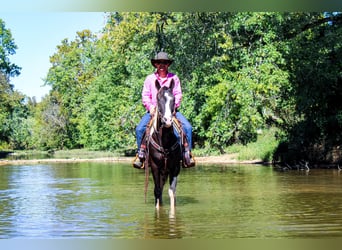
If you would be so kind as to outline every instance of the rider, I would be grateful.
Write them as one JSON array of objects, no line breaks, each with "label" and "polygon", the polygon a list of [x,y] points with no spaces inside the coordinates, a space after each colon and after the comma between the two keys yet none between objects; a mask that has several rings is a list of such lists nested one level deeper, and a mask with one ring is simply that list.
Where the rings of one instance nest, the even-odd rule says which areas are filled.
[{"label": "rider", "polygon": [[181,85],[178,76],[168,71],[169,66],[173,63],[173,60],[169,59],[167,53],[163,52],[159,52],[151,61],[152,65],[156,68],[155,72],[147,76],[144,82],[142,93],[142,102],[147,111],[136,128],[136,135],[138,150],[137,157],[133,163],[133,167],[141,169],[144,168],[144,162],[146,154],[146,145],[142,141],[147,125],[156,109],[157,102],[156,97],[157,93],[157,89],[155,85],[155,81],[158,80],[161,86],[169,86],[172,78],[174,80],[175,84],[173,91],[175,98],[176,117],[180,122],[186,136],[183,139],[183,158],[184,156],[183,165],[185,167],[191,167],[195,166],[195,162],[191,155],[192,137],[192,127],[188,120],[176,109],[181,105],[182,94]]}]

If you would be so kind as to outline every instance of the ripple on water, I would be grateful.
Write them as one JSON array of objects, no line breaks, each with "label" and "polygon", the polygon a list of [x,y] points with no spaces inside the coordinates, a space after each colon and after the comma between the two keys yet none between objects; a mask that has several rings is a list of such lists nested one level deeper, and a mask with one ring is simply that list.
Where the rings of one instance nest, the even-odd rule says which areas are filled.
[{"label": "ripple on water", "polygon": [[158,211],[154,210],[153,183],[151,177],[146,204],[144,200],[144,173],[133,168],[127,164],[93,163],[79,164],[62,164],[31,166],[1,166],[0,171],[0,238],[112,238],[145,239],[204,238],[208,239],[247,238],[327,238],[342,237],[342,213],[341,176],[332,171],[311,171],[306,176],[297,172],[279,173],[268,167],[253,165],[200,165],[195,168],[182,171],[178,181],[176,211],[175,216],[170,216],[167,187],[164,192],[164,206]]}]

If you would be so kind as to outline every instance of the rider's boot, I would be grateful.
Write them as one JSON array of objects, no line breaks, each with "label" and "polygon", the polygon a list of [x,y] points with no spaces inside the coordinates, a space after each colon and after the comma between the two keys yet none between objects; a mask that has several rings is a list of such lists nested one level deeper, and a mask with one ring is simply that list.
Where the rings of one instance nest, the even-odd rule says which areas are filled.
[{"label": "rider's boot", "polygon": [[184,146],[183,161],[183,168],[188,168],[196,166],[194,165],[196,164],[191,152],[186,142]]},{"label": "rider's boot", "polygon": [[133,163],[133,167],[139,169],[144,169],[145,165],[144,167],[145,156],[146,158],[146,153],[144,145],[142,145],[139,150]]}]

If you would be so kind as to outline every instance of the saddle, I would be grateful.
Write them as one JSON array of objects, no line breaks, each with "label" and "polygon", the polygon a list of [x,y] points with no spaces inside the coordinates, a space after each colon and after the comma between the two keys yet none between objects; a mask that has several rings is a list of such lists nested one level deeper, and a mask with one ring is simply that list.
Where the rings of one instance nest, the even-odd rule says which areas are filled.
[{"label": "saddle", "polygon": [[[194,166],[190,163],[190,159],[192,158],[194,163],[195,160],[191,152],[189,151],[189,147],[186,136],[183,129],[180,121],[175,117],[173,117],[173,127],[176,131],[180,137],[180,144],[183,157],[182,156],[183,168],[186,168]],[[149,135],[154,121],[153,117],[152,116],[147,126],[145,132],[142,139],[141,148],[145,151],[148,144],[150,143],[161,152],[163,151],[162,147],[161,147],[152,139],[148,136],[146,135]],[[178,147],[178,143],[177,143],[172,147]],[[135,162],[138,157],[141,158],[137,155],[134,161],[132,162]],[[139,167],[144,169],[144,166]],[[135,168],[134,164],[133,165]]]},{"label": "saddle", "polygon": [[[153,127],[154,117],[151,117],[151,118],[148,124],[147,125],[145,132],[142,139],[142,145],[144,145],[143,147],[149,144],[150,142],[155,148],[160,149],[161,149],[161,145],[160,147],[150,136],[145,136],[148,135],[149,135],[152,127]],[[182,147],[184,144],[184,132],[181,124],[177,118],[173,117],[173,129],[175,129],[180,137],[181,138],[180,143],[181,148],[184,148]],[[179,145],[174,145],[174,147],[178,146]],[[186,141],[186,138],[185,139]]]}]

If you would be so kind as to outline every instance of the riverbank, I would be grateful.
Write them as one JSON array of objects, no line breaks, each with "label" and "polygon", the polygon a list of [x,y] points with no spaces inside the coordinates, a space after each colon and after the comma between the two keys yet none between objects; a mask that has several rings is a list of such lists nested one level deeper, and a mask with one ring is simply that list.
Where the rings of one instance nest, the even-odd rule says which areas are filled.
[{"label": "riverbank", "polygon": [[[38,159],[22,159],[18,160],[14,159],[6,159],[0,160],[0,165],[13,165],[36,164],[60,163],[67,163],[90,162],[114,162],[112,163],[120,162],[131,163],[134,159],[134,157],[119,156],[115,157],[110,157],[88,158],[60,158]],[[195,157],[196,163],[199,164],[253,164],[262,163],[262,160],[237,160],[236,154],[226,154],[218,156],[207,156]]]},{"label": "riverbank", "polygon": [[[78,162],[125,162],[129,163],[134,160],[135,148],[115,151],[100,151],[85,149],[51,150],[46,151],[28,150],[11,151],[11,150],[0,151],[0,165],[10,164],[14,165],[31,164],[61,163]],[[251,164],[262,163],[272,161],[273,152],[276,150],[278,143],[275,137],[275,129],[269,129],[258,135],[258,138],[256,142],[249,143],[248,145],[235,144],[224,149],[225,154],[221,154],[217,150],[197,147],[192,151],[198,164]]]}]

